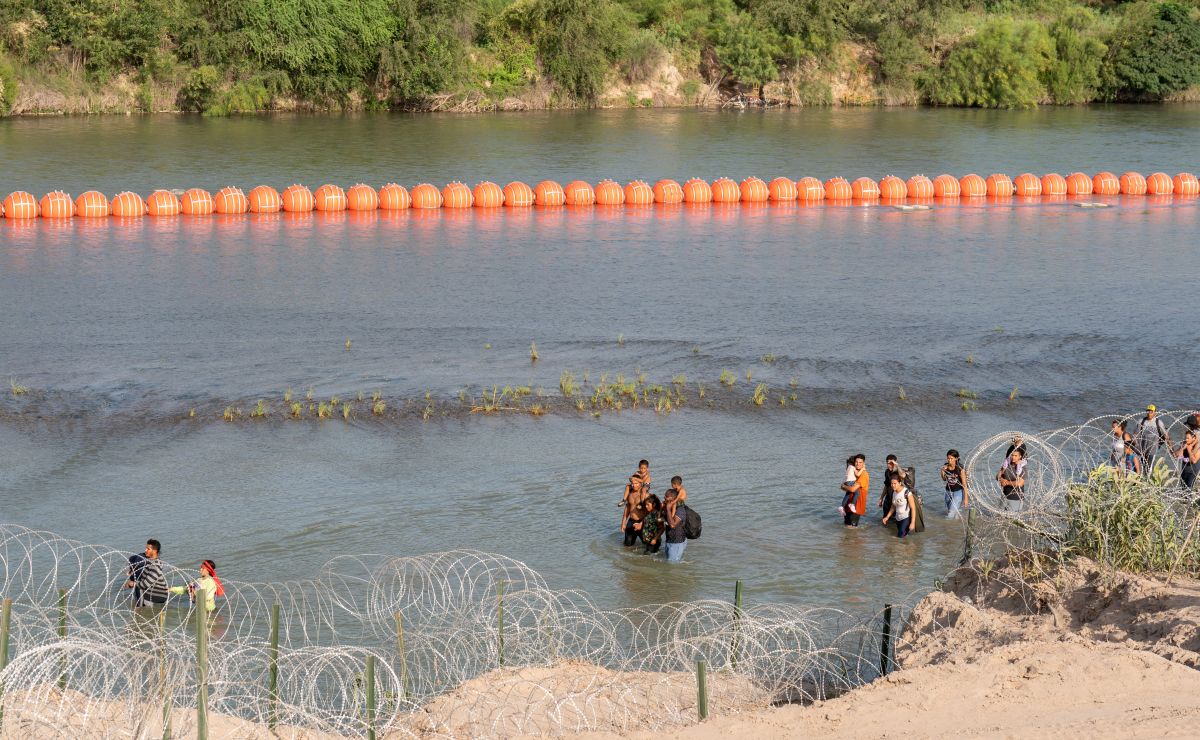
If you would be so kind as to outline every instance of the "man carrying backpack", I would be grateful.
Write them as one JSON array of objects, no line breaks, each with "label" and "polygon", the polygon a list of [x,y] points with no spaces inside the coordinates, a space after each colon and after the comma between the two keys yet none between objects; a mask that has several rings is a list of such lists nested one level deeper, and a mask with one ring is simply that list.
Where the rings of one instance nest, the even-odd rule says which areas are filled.
[{"label": "man carrying backpack", "polygon": [[1157,415],[1157,410],[1155,404],[1149,404],[1146,409],[1146,416],[1139,422],[1135,436],[1137,448],[1141,455],[1143,470],[1147,475],[1153,470],[1154,460],[1162,445],[1166,444],[1168,451],[1172,448],[1171,438],[1163,421]]},{"label": "man carrying backpack", "polygon": [[666,491],[664,495],[664,516],[666,528],[665,539],[665,549],[667,562],[681,562],[687,544],[686,523],[688,509],[686,504],[678,502],[678,489],[672,488]]}]

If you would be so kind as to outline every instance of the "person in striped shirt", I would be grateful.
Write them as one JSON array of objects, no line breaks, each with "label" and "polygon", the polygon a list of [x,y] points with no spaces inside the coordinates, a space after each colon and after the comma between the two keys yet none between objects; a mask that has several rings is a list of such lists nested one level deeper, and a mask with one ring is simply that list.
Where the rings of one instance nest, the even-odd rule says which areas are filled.
[{"label": "person in striped shirt", "polygon": [[158,540],[151,538],[146,543],[143,555],[133,555],[129,559],[128,579],[123,587],[133,590],[132,606],[136,608],[159,606],[166,603],[168,596],[168,587],[159,558],[161,545]]}]

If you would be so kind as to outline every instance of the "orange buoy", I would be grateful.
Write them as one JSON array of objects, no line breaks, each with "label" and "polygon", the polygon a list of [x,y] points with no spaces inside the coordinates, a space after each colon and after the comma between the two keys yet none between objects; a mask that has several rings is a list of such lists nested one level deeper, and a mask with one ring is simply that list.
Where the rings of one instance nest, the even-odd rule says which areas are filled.
[{"label": "orange buoy", "polygon": [[934,192],[934,197],[939,198],[959,198],[962,192],[960,181],[949,174],[943,174],[936,177],[933,182]]},{"label": "orange buoy", "polygon": [[181,198],[181,213],[187,215],[205,216],[210,215],[214,212],[215,204],[212,195],[206,190],[199,188],[193,188],[184,192]]},{"label": "orange buoy", "polygon": [[527,185],[520,181],[512,181],[503,188],[504,204],[507,207],[529,207],[534,205],[535,198],[533,190]]},{"label": "orange buoy", "polygon": [[214,211],[219,214],[243,214],[248,212],[249,206],[247,198],[241,189],[235,186],[228,186],[218,191],[214,196]]},{"label": "orange buoy", "polygon": [[818,178],[810,176],[806,176],[797,180],[797,195],[798,199],[806,201],[820,201],[825,199],[825,189],[824,185]]},{"label": "orange buoy", "polygon": [[657,181],[653,187],[653,195],[655,203],[669,205],[680,204],[683,200],[683,192],[682,188],[678,182],[672,179],[662,179]]},{"label": "orange buoy", "polygon": [[482,181],[476,185],[473,191],[473,198],[474,206],[478,208],[497,208],[504,205],[504,195],[502,189],[495,183],[488,181]]},{"label": "orange buoy", "polygon": [[314,206],[315,210],[325,212],[339,212],[347,209],[347,198],[343,189],[339,186],[327,183],[319,187],[313,194]]},{"label": "orange buoy", "polygon": [[880,196],[880,191],[878,183],[870,177],[860,177],[851,183],[851,187],[852,195],[855,200],[877,200]]},{"label": "orange buoy", "polygon": [[427,183],[420,183],[412,188],[410,192],[411,200],[411,207],[414,209],[438,209],[442,207],[443,203],[443,197],[442,192],[432,185]]},{"label": "orange buoy", "polygon": [[796,200],[798,193],[796,183],[789,178],[780,176],[773,179],[768,185],[769,200],[776,202],[787,202]]},{"label": "orange buoy", "polygon": [[412,200],[407,189],[402,186],[395,183],[387,183],[379,190],[379,207],[383,210],[408,210],[411,206]]},{"label": "orange buoy", "polygon": [[294,184],[285,188],[281,196],[281,202],[283,210],[287,212],[311,212],[314,208],[314,198],[312,193],[305,185],[299,184]]},{"label": "orange buoy", "polygon": [[842,201],[851,199],[853,192],[850,183],[841,177],[833,177],[825,182],[825,197],[829,200],[837,200]]},{"label": "orange buoy", "polygon": [[1147,193],[1151,195],[1171,195],[1174,191],[1174,184],[1172,178],[1164,172],[1154,172],[1146,179]]},{"label": "orange buoy", "polygon": [[1129,171],[1122,174],[1119,179],[1120,193],[1128,195],[1145,195],[1147,188],[1146,179],[1139,173],[1133,171]]},{"label": "orange buoy", "polygon": [[1188,173],[1179,173],[1172,179],[1174,192],[1176,195],[1189,196],[1195,196],[1200,194],[1200,182],[1195,175]]},{"label": "orange buoy", "polygon": [[473,194],[470,188],[462,182],[455,181],[446,185],[442,191],[442,204],[444,208],[471,208],[474,204]]},{"label": "orange buoy", "polygon": [[108,198],[98,191],[87,191],[79,196],[76,200],[75,205],[75,209],[77,217],[92,218],[99,218],[108,217],[110,214]]},{"label": "orange buoy", "polygon": [[926,199],[934,197],[934,186],[932,181],[925,175],[916,175],[909,178],[906,184],[906,194],[908,198],[921,199]]},{"label": "orange buoy", "polygon": [[708,182],[700,178],[691,178],[685,182],[682,189],[683,193],[684,202],[689,203],[710,203],[712,200],[712,189]]},{"label": "orange buoy", "polygon": [[280,194],[272,187],[268,185],[259,185],[250,190],[247,194],[248,208],[251,213],[277,213],[283,208]]},{"label": "orange buoy", "polygon": [[379,209],[379,197],[374,188],[362,183],[357,183],[346,191],[346,200],[348,210],[355,211],[373,211]]},{"label": "orange buoy", "polygon": [[575,206],[586,206],[593,205],[596,201],[595,193],[591,185],[585,181],[581,180],[574,180],[567,184],[564,189],[565,204]]},{"label": "orange buoy", "polygon": [[534,200],[536,205],[543,206],[562,206],[565,202],[565,193],[561,185],[555,181],[551,180],[543,180],[536,185],[534,189]]},{"label": "orange buoy", "polygon": [[624,188],[625,204],[636,206],[652,205],[654,202],[654,193],[652,188],[645,182],[641,180],[635,180],[628,183]]},{"label": "orange buoy", "polygon": [[126,191],[119,194],[112,199],[110,206],[112,216],[117,217],[128,217],[139,218],[146,214],[146,208],[145,203],[141,196],[132,192]]},{"label": "orange buoy", "polygon": [[69,195],[61,191],[53,191],[43,196],[40,202],[39,207],[41,217],[45,219],[55,219],[70,218],[75,215],[75,204]]},{"label": "orange buoy", "polygon": [[11,220],[35,219],[39,214],[39,207],[38,202],[31,193],[23,191],[16,191],[9,194],[4,200],[2,206],[4,217]]},{"label": "orange buoy", "polygon": [[971,198],[976,197],[984,197],[987,193],[986,183],[983,178],[973,173],[966,175],[959,180],[960,191],[961,197]]},{"label": "orange buoy", "polygon": [[892,175],[887,175],[880,180],[878,186],[879,198],[891,201],[904,200],[907,196],[907,186],[904,180]]},{"label": "orange buoy", "polygon": [[1014,184],[1007,174],[999,173],[993,173],[987,177],[985,183],[986,195],[994,197],[1011,197],[1014,193]]},{"label": "orange buoy", "polygon": [[1042,177],[1041,181],[1042,189],[1043,196],[1065,196],[1067,193],[1067,186],[1066,179],[1057,173],[1048,173]]},{"label": "orange buoy", "polygon": [[714,202],[728,203],[733,202],[738,202],[741,197],[741,191],[737,184],[731,179],[722,177],[713,182],[711,188]]},{"label": "orange buoy", "polygon": [[743,179],[739,187],[741,202],[758,203],[766,202],[769,198],[769,190],[765,182],[758,177],[753,176]]},{"label": "orange buoy", "polygon": [[1092,193],[1093,184],[1092,179],[1085,174],[1080,172],[1074,172],[1066,177],[1066,195],[1088,195]]},{"label": "orange buoy", "polygon": [[178,198],[171,192],[167,190],[160,189],[153,192],[146,200],[146,207],[148,215],[156,217],[169,217],[178,216],[181,212],[181,204]]},{"label": "orange buoy", "polygon": [[594,190],[597,205],[622,205],[625,201],[625,191],[619,184],[614,181],[606,179],[597,184]]},{"label": "orange buoy", "polygon": [[1015,194],[1022,197],[1037,196],[1041,195],[1042,189],[1042,180],[1035,175],[1029,172],[1018,175],[1013,182],[1013,186]]},{"label": "orange buoy", "polygon": [[1092,180],[1092,192],[1099,195],[1115,195],[1119,194],[1121,190],[1118,178],[1112,172],[1100,172],[1095,175]]}]

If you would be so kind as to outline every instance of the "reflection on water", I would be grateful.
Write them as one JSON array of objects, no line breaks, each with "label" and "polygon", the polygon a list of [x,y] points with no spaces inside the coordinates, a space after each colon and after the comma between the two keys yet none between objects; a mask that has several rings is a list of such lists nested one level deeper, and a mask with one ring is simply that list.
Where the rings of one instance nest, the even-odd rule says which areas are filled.
[{"label": "reflection on water", "polygon": [[[586,589],[603,607],[729,595],[740,577],[750,599],[871,607],[931,584],[962,554],[962,526],[941,520],[941,490],[932,481],[943,454],[1007,428],[1044,429],[1120,408],[1194,406],[1195,330],[1179,318],[1191,304],[1197,200],[1111,197],[1105,210],[1040,200],[940,203],[921,213],[850,204],[459,210],[0,223],[0,374],[32,389],[0,400],[0,445],[10,452],[0,474],[5,519],[105,545],[132,547],[156,535],[173,563],[213,557],[233,579],[306,578],[335,554],[370,552],[408,554],[471,547],[522,559],[557,587]],[[624,112],[480,117],[402,116],[0,120],[0,171],[12,186],[32,190],[303,182],[477,179],[806,175],[1177,168],[1200,153],[1192,135],[1200,107],[1019,111]],[[596,380],[645,373],[649,386],[684,377],[690,401],[668,416],[644,409],[592,414],[560,401],[548,416],[419,413],[426,396],[446,404],[496,385],[530,385],[556,397],[563,370]],[[706,527],[677,568],[621,547],[616,531],[621,483],[643,455],[652,459],[659,494],[672,473],[682,474]],[[836,514],[842,460],[861,449],[874,474],[888,451],[917,468],[930,530],[901,542],[873,523],[847,533]],[[316,401],[381,392],[395,416],[294,422],[281,418],[286,389],[302,398],[311,386]],[[252,406],[260,397],[275,409],[267,421],[219,422],[225,404]],[[141,141],[138,163],[115,167],[106,152],[126,150]],[[771,389],[763,408],[748,401],[758,382]],[[977,394],[978,411],[963,412],[959,389]],[[298,162],[295,140],[323,142]],[[734,392],[716,391],[723,370],[736,376]]]}]

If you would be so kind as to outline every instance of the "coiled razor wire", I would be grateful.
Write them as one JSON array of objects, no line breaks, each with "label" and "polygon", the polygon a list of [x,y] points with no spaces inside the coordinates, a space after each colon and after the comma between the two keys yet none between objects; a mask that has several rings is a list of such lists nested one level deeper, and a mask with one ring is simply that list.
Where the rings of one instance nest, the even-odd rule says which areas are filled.
[{"label": "coiled razor wire", "polygon": [[[228,582],[219,608],[208,616],[207,688],[210,731],[221,737],[500,736],[578,732],[652,730],[697,720],[696,661],[704,660],[709,670],[708,709],[713,715],[741,712],[780,702],[807,702],[836,696],[881,675],[894,665],[893,641],[922,591],[890,610],[886,637],[884,613],[864,614],[783,604],[757,604],[738,609],[728,602],[711,600],[602,611],[580,590],[551,590],[539,574],[512,558],[462,550],[414,557],[370,555],[334,558],[312,580],[267,584]],[[0,737],[184,737],[196,734],[199,684],[194,608],[177,596],[164,611],[133,610],[124,584],[129,566],[126,554],[20,526],[0,524],[0,597],[12,598],[11,659],[0,675]],[[1022,436],[1028,452],[1024,506],[1018,513],[1006,510],[996,477],[1013,434],[995,435],[966,458],[973,510],[966,532],[968,555],[1052,541],[1063,525],[1067,491],[1109,459],[1112,415],[1074,427]],[[1191,507],[1196,497],[1171,474],[1157,490],[1168,507]],[[164,564],[169,583],[189,583],[190,575]],[[270,643],[274,605],[279,605],[278,651]],[[373,658],[374,692],[368,692],[365,666]],[[1161,414],[1173,426],[1185,413]]]}]

